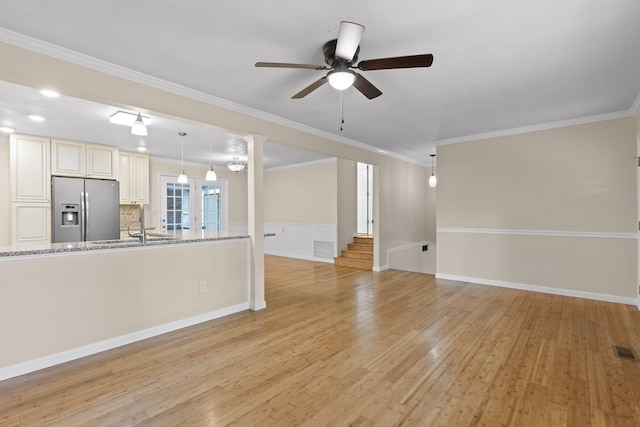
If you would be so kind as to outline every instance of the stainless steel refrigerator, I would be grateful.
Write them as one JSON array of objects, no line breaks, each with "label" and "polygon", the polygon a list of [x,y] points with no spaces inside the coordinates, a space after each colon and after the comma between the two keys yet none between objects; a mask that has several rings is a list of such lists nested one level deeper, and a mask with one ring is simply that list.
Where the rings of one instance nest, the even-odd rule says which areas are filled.
[{"label": "stainless steel refrigerator", "polygon": [[104,240],[120,239],[119,185],[117,181],[93,179],[59,177],[55,175],[52,179],[52,243]]}]

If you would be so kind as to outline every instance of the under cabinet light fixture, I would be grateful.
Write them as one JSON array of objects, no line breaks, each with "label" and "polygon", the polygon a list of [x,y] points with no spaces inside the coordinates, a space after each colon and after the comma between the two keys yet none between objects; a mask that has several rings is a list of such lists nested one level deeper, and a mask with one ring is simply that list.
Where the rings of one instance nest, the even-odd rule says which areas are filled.
[{"label": "under cabinet light fixture", "polygon": [[180,137],[181,143],[181,172],[178,177],[177,179],[177,183],[182,184],[187,184],[188,182],[188,178],[184,172],[184,148],[183,144],[184,136],[186,136],[186,132],[179,132],[178,134],[181,138]]}]

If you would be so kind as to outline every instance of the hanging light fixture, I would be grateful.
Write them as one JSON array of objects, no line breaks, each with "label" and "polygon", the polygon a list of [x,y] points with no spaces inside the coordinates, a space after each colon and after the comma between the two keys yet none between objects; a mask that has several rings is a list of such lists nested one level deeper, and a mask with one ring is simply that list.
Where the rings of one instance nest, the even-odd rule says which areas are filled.
[{"label": "hanging light fixture", "polygon": [[227,166],[230,170],[234,172],[238,172],[244,169],[245,165],[244,164],[240,162],[238,157],[234,157],[232,161],[227,164]]},{"label": "hanging light fixture", "polygon": [[435,188],[437,184],[437,178],[435,175],[433,170],[434,166],[434,159],[436,155],[435,154],[431,154],[432,162],[432,173],[430,177],[429,178],[429,187],[431,188]]},{"label": "hanging light fixture", "polygon": [[215,181],[217,180],[217,176],[215,171],[213,170],[212,165],[212,156],[213,158],[212,149],[212,133],[210,132],[211,133],[210,146],[210,167],[206,174],[205,179],[207,181]]},{"label": "hanging light fixture", "polygon": [[187,184],[188,182],[188,178],[184,172],[184,152],[183,139],[186,134],[185,132],[179,132],[178,134],[181,138],[180,137],[181,143],[181,166],[182,166],[180,175],[178,176],[177,183],[182,184]]},{"label": "hanging light fixture", "polygon": [[146,126],[143,121],[140,113],[139,112],[136,119],[133,123],[131,127],[131,132],[133,135],[142,136],[147,136],[147,130]]}]

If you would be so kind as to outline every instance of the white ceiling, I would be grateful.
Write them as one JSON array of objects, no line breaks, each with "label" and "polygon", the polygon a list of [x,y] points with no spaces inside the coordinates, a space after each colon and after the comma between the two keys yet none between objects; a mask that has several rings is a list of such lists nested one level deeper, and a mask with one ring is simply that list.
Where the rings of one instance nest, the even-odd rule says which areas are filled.
[{"label": "white ceiling", "polygon": [[[342,137],[427,163],[436,143],[467,136],[637,109],[640,90],[640,3],[636,0],[483,0],[388,1],[384,0],[316,1],[270,0],[221,1],[193,0],[186,2],[159,0],[92,2],[77,0],[46,1],[1,0],[0,29],[24,35],[157,78]],[[433,67],[362,72],[384,95],[369,101],[352,87],[344,92],[344,130],[340,132],[340,93],[325,85],[301,100],[291,100],[291,96],[323,75],[321,70],[254,68],[257,61],[323,64],[322,45],[336,36],[341,19],[365,25],[359,60],[426,53],[434,54]],[[174,127],[168,126],[166,141],[153,141],[168,148],[157,156],[177,158]],[[238,148],[238,136],[220,134],[213,139],[226,140],[225,155]],[[193,131],[194,139],[206,141],[212,137],[208,129]],[[193,158],[200,162],[209,149],[206,143]],[[185,139],[185,159],[192,155]],[[83,131],[91,133],[93,124]],[[126,137],[114,134],[115,140]]]}]

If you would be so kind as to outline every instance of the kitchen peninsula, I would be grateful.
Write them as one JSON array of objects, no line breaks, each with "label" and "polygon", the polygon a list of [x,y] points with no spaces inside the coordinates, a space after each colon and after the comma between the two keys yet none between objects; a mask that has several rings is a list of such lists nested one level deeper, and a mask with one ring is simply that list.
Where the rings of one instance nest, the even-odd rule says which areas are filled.
[{"label": "kitchen peninsula", "polygon": [[208,231],[204,232],[185,232],[143,244],[135,240],[54,244],[37,248],[5,248],[0,255],[0,335],[3,349],[0,353],[0,380],[71,360],[250,308],[251,240],[247,235]]}]

